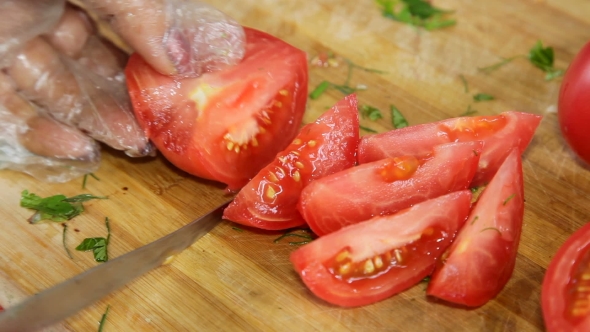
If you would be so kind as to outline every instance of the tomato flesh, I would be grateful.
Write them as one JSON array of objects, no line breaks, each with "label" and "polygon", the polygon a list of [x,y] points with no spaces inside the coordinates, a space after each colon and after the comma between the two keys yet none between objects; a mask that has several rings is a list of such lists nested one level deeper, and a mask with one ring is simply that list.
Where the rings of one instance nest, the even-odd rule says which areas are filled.
[{"label": "tomato flesh", "polygon": [[247,45],[244,58],[238,65],[213,73],[207,73],[197,78],[177,78],[161,75],[152,68],[137,54],[132,55],[126,67],[127,84],[136,117],[147,135],[170,162],[190,174],[228,184],[230,190],[239,189],[249,181],[258,171],[272,160],[278,152],[285,148],[298,132],[305,108],[308,76],[306,56],[304,52],[268,34],[245,27]]},{"label": "tomato flesh", "polygon": [[358,160],[361,164],[378,160],[388,157],[408,155],[418,155],[428,153],[434,146],[451,142],[461,142],[479,140],[484,142],[484,146],[477,171],[472,182],[472,186],[486,185],[491,179],[506,157],[511,148],[518,147],[522,154],[531,141],[535,131],[541,120],[541,116],[527,113],[515,112],[506,112],[499,115],[493,116],[463,117],[449,119],[437,122],[407,127],[379,134],[363,136],[359,144]]},{"label": "tomato flesh", "polygon": [[587,163],[590,163],[590,132],[588,129],[588,123],[590,123],[590,41],[580,51],[571,63],[564,76],[560,91],[558,105],[558,117],[561,131],[566,141],[575,153],[583,160]]},{"label": "tomato flesh", "polygon": [[317,296],[328,302],[341,306],[360,306],[383,300],[412,286],[432,272],[437,259],[449,244],[469,213],[471,194],[467,189],[422,202],[394,215],[379,216],[364,222],[349,226],[317,239],[293,252],[290,259],[306,286]]},{"label": "tomato flesh", "polygon": [[575,332],[590,331],[590,222],[571,235],[557,252],[548,267],[543,281],[541,294],[543,314],[547,331],[552,332],[570,331]]},{"label": "tomato flesh", "polygon": [[471,307],[481,306],[497,295],[503,288],[508,281],[513,272],[521,233],[524,208],[524,193],[520,153],[519,149],[513,149],[490,183],[484,190],[478,200],[467,221],[434,273],[427,289],[427,294],[451,302]]},{"label": "tomato flesh", "polygon": [[360,165],[325,177],[311,183],[302,191],[298,209],[312,230],[320,236],[333,232],[343,227],[369,219],[375,216],[394,213],[425,200],[451,192],[468,188],[477,168],[478,159],[482,149],[482,143],[478,141],[451,143],[437,146],[428,154],[417,156],[394,157]]},{"label": "tomato flesh", "polygon": [[238,194],[224,212],[224,218],[242,224],[270,230],[284,229],[306,224],[297,209],[297,205],[302,189],[312,181],[322,177],[354,166],[356,159],[356,150],[359,142],[357,100],[355,95],[350,95],[341,100],[333,107],[314,122],[303,127],[298,135],[285,150],[279,153],[275,159],[258,173]]}]

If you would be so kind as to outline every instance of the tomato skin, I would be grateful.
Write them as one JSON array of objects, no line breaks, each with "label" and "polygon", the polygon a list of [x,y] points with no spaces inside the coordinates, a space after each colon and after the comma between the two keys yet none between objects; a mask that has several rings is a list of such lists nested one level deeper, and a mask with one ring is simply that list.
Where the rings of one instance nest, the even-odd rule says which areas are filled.
[{"label": "tomato skin", "polygon": [[560,90],[558,104],[558,118],[563,136],[573,151],[583,160],[590,164],[590,132],[587,127],[590,122],[590,41],[580,51],[571,63],[564,76]]},{"label": "tomato skin", "polygon": [[483,191],[465,224],[458,234],[450,248],[445,252],[444,257],[432,276],[427,289],[427,294],[451,302],[471,307],[481,306],[497,295],[503,288],[511,276],[514,269],[521,232],[524,209],[524,192],[521,160],[519,149],[513,149],[490,183]]},{"label": "tomato skin", "polygon": [[275,159],[258,173],[238,194],[229,206],[224,210],[224,218],[244,225],[270,230],[285,229],[305,224],[304,220],[296,208],[302,189],[312,181],[322,177],[354,166],[356,162],[356,154],[359,138],[359,129],[358,103],[355,95],[350,95],[340,101],[321,116],[314,122],[303,127],[298,135],[288,147],[277,155]]},{"label": "tomato skin", "polygon": [[577,332],[590,331],[590,315],[586,314],[586,318],[582,317],[578,321],[574,321],[566,315],[572,294],[572,289],[576,279],[573,275],[583,264],[587,264],[590,253],[590,223],[588,223],[572,234],[559,249],[551,261],[546,271],[542,286],[541,297],[543,314],[546,327],[548,332]]},{"label": "tomato skin", "polygon": [[[475,173],[483,142],[473,141],[469,142],[453,143],[436,146],[430,156],[422,159],[422,163],[413,173],[391,182],[388,176],[384,176],[383,171],[387,169],[390,159],[385,159],[357,166],[325,177],[309,184],[302,192],[298,207],[300,212],[314,233],[320,236],[336,231],[342,227],[367,220],[375,216],[394,213],[425,200],[455,191],[468,188]],[[406,164],[414,164],[411,160]]]},{"label": "tomato skin", "polygon": [[125,70],[128,88],[134,111],[140,125],[159,150],[172,164],[189,173],[204,178],[226,183],[231,191],[239,189],[249,181],[259,170],[270,162],[278,152],[285,148],[298,132],[305,109],[308,80],[306,53],[268,34],[245,27],[246,37],[246,53],[241,63],[217,72],[205,74],[197,78],[177,78],[161,75],[152,68],[136,53],[131,56]]},{"label": "tomato skin", "polygon": [[[332,304],[349,307],[365,305],[385,299],[414,285],[431,273],[439,256],[451,242],[457,231],[465,221],[470,209],[471,194],[467,189],[422,202],[394,215],[379,216],[364,222],[349,226],[317,239],[293,252],[290,259],[306,286],[317,296]],[[338,254],[347,247],[353,260],[360,263],[377,256],[384,257],[385,253],[412,243],[416,245],[415,255],[406,262],[395,265],[376,276],[367,277],[350,282],[339,279],[330,271],[325,263]],[[427,230],[435,230],[440,231],[435,238],[422,239]]]},{"label": "tomato skin", "polygon": [[386,157],[406,155],[417,155],[425,153],[431,150],[433,146],[453,142],[462,142],[476,140],[484,141],[484,145],[477,172],[472,182],[473,186],[485,185],[489,182],[508,154],[512,147],[518,147],[522,154],[529,144],[542,118],[541,116],[528,113],[516,112],[504,112],[499,115],[493,116],[463,117],[453,118],[435,122],[402,128],[379,134],[362,136],[359,146],[358,159],[360,164],[375,161]]}]

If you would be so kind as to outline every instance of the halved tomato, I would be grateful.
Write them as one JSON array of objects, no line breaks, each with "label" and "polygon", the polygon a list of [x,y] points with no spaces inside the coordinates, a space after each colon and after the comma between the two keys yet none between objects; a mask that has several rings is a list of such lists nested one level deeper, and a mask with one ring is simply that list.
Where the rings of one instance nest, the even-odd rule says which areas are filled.
[{"label": "halved tomato", "polygon": [[273,230],[284,229],[301,225],[305,223],[297,209],[297,205],[302,189],[312,181],[322,177],[354,166],[356,159],[356,151],[359,139],[359,120],[356,95],[350,95],[340,101],[333,107],[314,122],[303,127],[299,134],[285,150],[278,154],[274,161],[264,168],[241,190],[233,201],[224,212],[224,218],[244,225]]},{"label": "halved tomato", "polygon": [[338,231],[317,239],[293,252],[289,258],[305,284],[315,295],[333,304],[344,306],[361,306],[385,299],[414,285],[432,272],[437,259],[453,239],[457,231],[465,221],[469,213],[471,194],[467,189],[425,201],[394,215],[379,216],[367,221],[346,227]]},{"label": "halved tomato", "polygon": [[285,148],[298,132],[305,108],[308,80],[306,53],[268,34],[245,27],[247,45],[244,59],[237,65],[217,72],[205,74],[198,78],[175,78],[159,74],[137,54],[132,55],[125,70],[129,92],[138,121],[148,136],[168,160],[181,169],[193,175],[226,183],[231,190],[238,189],[247,183],[259,170],[270,162],[278,152]]},{"label": "halved tomato", "polygon": [[303,189],[298,207],[302,215],[312,230],[320,236],[333,232],[343,227],[369,219],[374,216],[392,214],[422,201],[455,191],[468,188],[475,172],[483,143],[476,141],[437,145],[428,155],[393,157],[357,166],[314,181]]},{"label": "halved tomato", "polygon": [[513,272],[521,233],[524,208],[524,197],[521,158],[519,148],[514,148],[509,154],[496,174],[480,196],[467,221],[450,248],[445,253],[432,277],[427,290],[427,294],[451,302],[471,307],[481,306],[494,297],[503,289]]},{"label": "halved tomato", "polygon": [[493,116],[463,117],[454,118],[441,121],[402,128],[379,134],[364,136],[359,144],[358,160],[361,164],[389,157],[408,155],[417,155],[427,153],[436,145],[452,142],[479,140],[484,142],[484,148],[479,163],[479,168],[473,180],[472,186],[486,185],[491,179],[513,147],[517,147],[522,154],[532,139],[536,129],[541,120],[541,116],[527,113],[515,112],[505,112],[499,115]]},{"label": "halved tomato", "polygon": [[542,288],[542,308],[546,327],[548,332],[581,332],[590,331],[590,222],[573,234],[559,249],[549,265],[544,278]]}]

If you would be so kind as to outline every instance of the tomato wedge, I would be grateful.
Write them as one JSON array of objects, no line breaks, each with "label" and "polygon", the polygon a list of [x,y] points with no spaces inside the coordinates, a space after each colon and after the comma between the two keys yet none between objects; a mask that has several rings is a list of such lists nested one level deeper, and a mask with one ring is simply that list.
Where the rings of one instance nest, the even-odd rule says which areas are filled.
[{"label": "tomato wedge", "polygon": [[542,296],[542,306],[545,323],[548,332],[581,332],[590,331],[590,305],[588,300],[590,296],[590,222],[573,234],[559,249],[549,265],[543,281],[541,296]]},{"label": "tomato wedge", "polygon": [[274,161],[260,171],[240,192],[224,212],[224,218],[242,224],[270,230],[284,229],[306,224],[297,209],[297,205],[302,189],[312,181],[322,177],[354,166],[356,159],[356,151],[359,139],[359,120],[356,95],[351,95],[346,97],[321,116],[314,122],[303,127],[298,135],[285,150],[278,154]]},{"label": "tomato wedge", "polygon": [[483,191],[464,226],[460,231],[452,245],[444,255],[442,260],[433,275],[427,289],[427,294],[451,302],[471,307],[481,306],[494,297],[502,290],[512,274],[515,264],[522,226],[524,207],[524,200],[522,168],[519,149],[512,149],[508,156],[490,183]]},{"label": "tomato wedge", "polygon": [[542,116],[520,112],[506,112],[495,116],[459,117],[436,122],[402,128],[379,134],[364,136],[359,144],[358,160],[361,164],[389,157],[408,155],[417,155],[427,153],[436,145],[451,142],[458,142],[480,140],[484,142],[484,148],[479,163],[479,168],[472,182],[472,186],[486,185],[491,179],[513,147],[518,147],[522,154],[532,139],[536,129],[541,120]]},{"label": "tomato wedge", "polygon": [[341,306],[360,306],[383,300],[412,286],[431,273],[439,256],[451,242],[457,231],[465,221],[469,213],[471,194],[467,189],[425,201],[394,215],[379,216],[364,222],[346,227],[338,231],[317,239],[293,252],[289,258],[305,284],[315,295],[333,304]]},{"label": "tomato wedge", "polygon": [[325,177],[311,183],[303,189],[298,207],[302,215],[312,230],[320,236],[333,232],[343,227],[366,220],[378,215],[392,214],[422,201],[451,192],[468,188],[475,172],[483,143],[476,141],[438,145],[429,154],[424,156],[413,156],[393,157],[357,166]]},{"label": "tomato wedge", "polygon": [[226,183],[230,190],[238,189],[247,183],[259,170],[270,162],[278,152],[285,148],[298,132],[304,111],[307,95],[308,78],[306,53],[268,34],[245,27],[247,45],[244,59],[237,65],[217,72],[204,74],[200,77],[179,79],[162,75],[155,71],[137,54],[132,55],[125,70],[128,88],[136,116],[144,131],[168,160],[181,169],[193,175]]}]

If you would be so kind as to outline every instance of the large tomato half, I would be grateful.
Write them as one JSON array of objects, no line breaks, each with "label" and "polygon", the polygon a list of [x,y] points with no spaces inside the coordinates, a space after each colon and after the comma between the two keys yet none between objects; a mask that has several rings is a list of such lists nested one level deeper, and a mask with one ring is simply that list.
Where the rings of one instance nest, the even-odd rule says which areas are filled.
[{"label": "large tomato half", "polygon": [[181,169],[193,175],[226,183],[233,190],[243,186],[280,151],[288,145],[298,132],[305,108],[308,80],[306,53],[268,34],[245,27],[247,45],[245,57],[238,65],[213,73],[207,73],[198,78],[188,78],[182,79],[161,75],[153,69],[137,54],[131,56],[125,71],[129,91],[137,119],[148,136],[168,160]]},{"label": "large tomato half", "polygon": [[427,294],[455,303],[473,307],[480,306],[496,296],[503,288],[512,274],[515,264],[522,226],[524,207],[524,198],[522,169],[519,149],[513,149],[508,156],[488,186],[484,189],[464,226],[460,231],[452,245],[444,255],[440,265],[434,273],[427,289]]},{"label": "large tomato half", "polygon": [[279,153],[275,159],[258,173],[238,194],[229,206],[224,210],[224,218],[242,224],[259,228],[276,230],[288,228],[306,224],[297,209],[301,190],[312,181],[322,177],[354,166],[356,161],[356,154],[359,138],[359,120],[356,95],[350,95],[339,102],[315,121],[303,127],[298,135],[286,149]]},{"label": "large tomato half", "polygon": [[493,116],[463,117],[447,119],[437,122],[418,125],[402,128],[379,134],[364,136],[359,144],[359,151],[358,155],[359,163],[365,163],[389,157],[408,155],[417,155],[427,153],[436,145],[452,142],[458,142],[478,140],[484,142],[484,147],[479,162],[479,167],[472,182],[473,186],[483,185],[488,183],[513,147],[517,147],[521,153],[525,150],[533,137],[535,131],[541,120],[541,116],[527,113],[515,112],[505,112],[499,115]]},{"label": "large tomato half", "polygon": [[428,155],[393,157],[361,165],[324,177],[309,184],[302,192],[298,207],[302,215],[312,230],[320,236],[333,232],[345,226],[364,221],[379,215],[392,214],[422,201],[455,191],[468,188],[475,172],[483,143],[476,141],[470,142],[452,143],[436,146]]},{"label": "large tomato half", "polygon": [[542,307],[546,327],[549,332],[581,332],[590,331],[590,228],[590,222],[573,234],[560,248],[549,265],[544,278],[542,288]]},{"label": "large tomato half", "polygon": [[380,216],[367,221],[346,227],[338,231],[317,239],[293,252],[289,258],[306,285],[315,295],[331,303],[342,306],[361,306],[385,299],[414,285],[431,273],[439,256],[451,242],[457,231],[465,221],[469,213],[471,194],[467,189],[422,202],[394,215]]},{"label": "large tomato half", "polygon": [[586,162],[590,164],[590,130],[587,128],[590,123],[590,43],[587,43],[574,59],[567,70],[563,79],[559,95],[558,110],[558,115],[561,131],[567,142],[575,153]]}]

